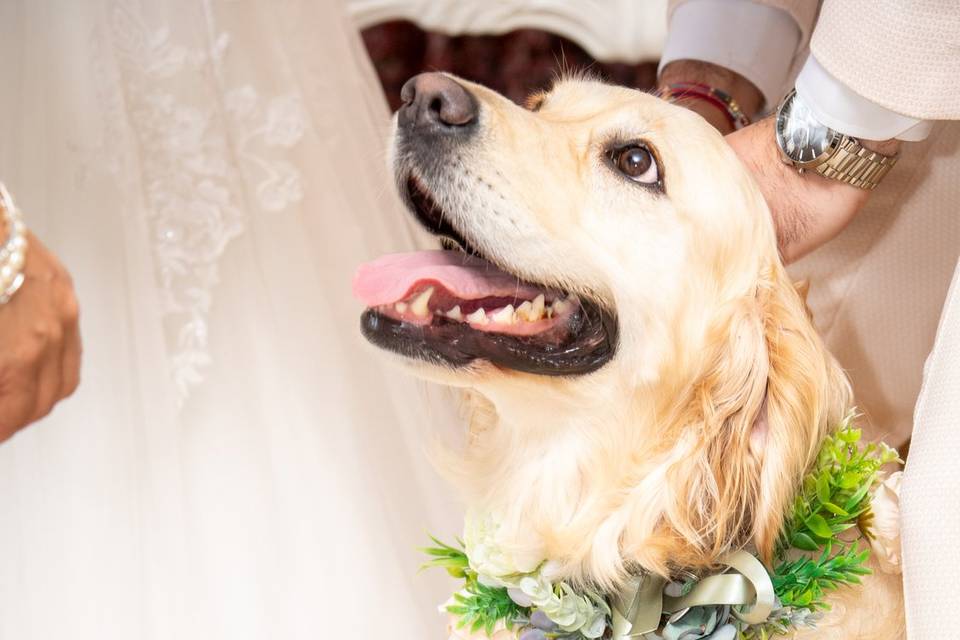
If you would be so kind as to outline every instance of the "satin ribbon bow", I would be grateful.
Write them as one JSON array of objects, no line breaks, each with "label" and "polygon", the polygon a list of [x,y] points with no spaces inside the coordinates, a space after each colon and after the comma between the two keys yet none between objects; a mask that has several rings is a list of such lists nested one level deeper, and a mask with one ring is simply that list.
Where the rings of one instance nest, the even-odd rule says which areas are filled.
[{"label": "satin ribbon bow", "polygon": [[[766,621],[774,607],[775,599],[773,585],[767,570],[757,558],[744,551],[736,551],[720,561],[729,568],[724,573],[703,578],[685,596],[673,597],[662,593],[668,581],[657,575],[643,574],[635,578],[614,598],[612,612],[613,640],[627,640],[639,638],[658,629],[663,614],[670,614],[695,606],[732,606],[733,615],[747,624],[758,624]],[[748,607],[744,610],[738,611],[736,607]]]}]

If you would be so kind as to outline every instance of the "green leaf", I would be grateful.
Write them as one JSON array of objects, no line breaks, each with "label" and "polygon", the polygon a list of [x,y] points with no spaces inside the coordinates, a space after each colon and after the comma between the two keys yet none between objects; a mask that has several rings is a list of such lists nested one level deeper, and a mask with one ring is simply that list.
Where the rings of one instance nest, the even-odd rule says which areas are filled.
[{"label": "green leaf", "polygon": [[423,552],[429,555],[447,557],[461,557],[466,558],[464,552],[457,549],[452,548],[445,545],[443,545],[436,547],[427,547],[419,549]]},{"label": "green leaf", "polygon": [[434,537],[429,537],[436,546],[423,548],[420,550],[432,558],[421,565],[419,570],[434,567],[444,568],[453,578],[470,579],[469,561],[464,551],[443,543]]},{"label": "green leaf", "polygon": [[817,496],[822,503],[827,503],[831,500],[831,495],[829,479],[826,475],[822,475],[816,479],[816,488]]},{"label": "green leaf", "polygon": [[454,594],[453,599],[456,604],[447,605],[446,610],[458,617],[457,628],[468,628],[472,634],[484,629],[490,635],[498,622],[502,621],[509,627],[515,619],[529,616],[529,609],[520,607],[512,601],[506,588],[489,587],[469,579],[464,589]]},{"label": "green leaf", "polygon": [[847,472],[842,474],[838,483],[841,489],[852,489],[860,486],[864,479],[862,474],[857,472]]},{"label": "green leaf", "polygon": [[850,516],[849,512],[827,500],[822,502],[822,506],[833,514],[844,517],[848,517]]},{"label": "green leaf", "polygon": [[829,540],[833,534],[829,525],[823,517],[817,514],[813,514],[807,518],[805,522],[810,531],[819,537]]},{"label": "green leaf", "polygon": [[848,512],[853,512],[865,497],[871,487],[871,483],[865,483],[847,499],[843,506]]},{"label": "green leaf", "polygon": [[862,429],[845,429],[838,431],[837,436],[844,442],[850,444],[854,444],[858,442],[862,436]]},{"label": "green leaf", "polygon": [[799,549],[810,551],[815,551],[819,550],[819,545],[807,534],[800,532],[795,532],[789,541],[791,545]]}]

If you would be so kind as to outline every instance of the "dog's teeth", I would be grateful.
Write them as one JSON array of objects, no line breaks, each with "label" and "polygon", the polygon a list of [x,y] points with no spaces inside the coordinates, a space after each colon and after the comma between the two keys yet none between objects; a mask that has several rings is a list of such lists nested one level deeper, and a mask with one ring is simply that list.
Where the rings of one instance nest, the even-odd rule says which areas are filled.
[{"label": "dog's teeth", "polygon": [[570,303],[564,300],[557,300],[552,304],[553,314],[561,314],[569,308]]},{"label": "dog's teeth", "polygon": [[404,302],[397,302],[395,305],[396,312],[397,311],[401,313],[405,313],[406,312],[408,308],[408,304]]},{"label": "dog's teeth", "polygon": [[515,310],[512,304],[501,309],[492,315],[491,318],[494,322],[504,324],[511,324],[515,321],[514,314]]},{"label": "dog's teeth", "polygon": [[458,305],[446,312],[446,316],[451,319],[458,321],[462,321],[463,317],[460,306]]},{"label": "dog's teeth", "polygon": [[516,316],[520,319],[526,321],[533,321],[537,319],[532,312],[533,304],[529,301],[525,301],[517,307]]},{"label": "dog's teeth", "polygon": [[539,294],[533,301],[532,306],[531,320],[538,320],[542,318],[544,314],[545,306],[545,299],[543,294]]},{"label": "dog's teeth", "polygon": [[418,317],[426,317],[429,313],[428,303],[434,291],[434,287],[429,287],[420,294],[416,299],[411,302],[410,307],[411,311]]},{"label": "dog's teeth", "polygon": [[472,313],[466,316],[466,320],[470,323],[479,324],[487,324],[489,321],[486,316],[486,312],[482,307]]}]

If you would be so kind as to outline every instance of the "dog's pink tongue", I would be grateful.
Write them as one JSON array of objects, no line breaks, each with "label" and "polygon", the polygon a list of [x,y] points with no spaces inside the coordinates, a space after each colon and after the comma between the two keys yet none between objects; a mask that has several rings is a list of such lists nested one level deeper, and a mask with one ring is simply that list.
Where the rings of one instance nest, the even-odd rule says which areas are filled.
[{"label": "dog's pink tongue", "polygon": [[520,282],[517,277],[501,270],[487,261],[456,251],[443,251],[438,250],[396,254],[389,254],[359,267],[353,281],[353,294],[368,307],[391,304],[404,299],[418,282],[435,281],[460,299],[469,300],[494,296],[503,297],[533,298],[541,291],[531,286]]}]

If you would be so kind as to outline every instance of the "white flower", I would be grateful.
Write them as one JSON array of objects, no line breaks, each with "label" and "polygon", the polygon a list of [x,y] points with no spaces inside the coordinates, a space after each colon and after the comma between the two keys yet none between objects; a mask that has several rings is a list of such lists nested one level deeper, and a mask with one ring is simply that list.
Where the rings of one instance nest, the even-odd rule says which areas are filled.
[{"label": "white flower", "polygon": [[481,629],[475,632],[470,631],[469,625],[465,625],[461,628],[457,627],[459,620],[456,616],[451,615],[448,624],[448,640],[516,640],[517,636],[515,630],[509,630],[502,621],[498,622],[494,629],[493,634],[488,636],[485,631]]},{"label": "white flower", "polygon": [[[497,547],[482,543],[478,543],[472,547],[468,547],[468,555],[471,568],[482,576],[495,579],[517,573],[502,552]],[[502,583],[495,582],[486,586],[502,586]]]},{"label": "white flower", "polygon": [[593,615],[593,618],[587,622],[581,630],[581,634],[587,638],[598,638],[603,635],[607,627],[606,616],[604,612],[600,611],[596,611]]},{"label": "white flower", "polygon": [[[579,594],[560,580],[560,563],[543,561],[541,551],[515,550],[505,551],[498,539],[496,521],[487,514],[472,513],[467,516],[464,539],[470,566],[478,575],[478,581],[486,586],[505,587],[510,598],[521,607],[530,607],[544,615],[564,632],[578,632],[586,638],[599,638],[606,628],[606,618],[610,613],[607,603],[600,595],[590,592]],[[452,640],[459,640],[458,636],[451,636]]]},{"label": "white flower", "polygon": [[560,579],[561,575],[561,563],[555,560],[548,560],[550,561],[543,562],[540,568],[539,572],[542,577],[549,582],[554,582]]},{"label": "white flower", "polygon": [[521,578],[517,586],[523,593],[531,598],[535,602],[547,600],[553,596],[552,585],[541,576],[526,576]]},{"label": "white flower", "polygon": [[[467,514],[464,533],[465,550],[469,558],[471,568],[479,574],[485,574],[491,577],[501,578],[518,574],[535,573],[544,562],[542,549],[519,547],[515,545],[505,544],[500,538],[498,520],[488,513],[471,512]],[[504,582],[502,586],[510,586]]]},{"label": "white flower", "polygon": [[532,599],[520,589],[515,587],[508,588],[508,594],[512,601],[521,607],[531,607],[533,603]]},{"label": "white flower", "polygon": [[902,476],[902,472],[896,472],[889,476],[875,491],[871,501],[871,509],[873,513],[873,522],[871,528],[872,539],[871,546],[881,570],[887,573],[901,573],[900,503],[900,491]]}]

